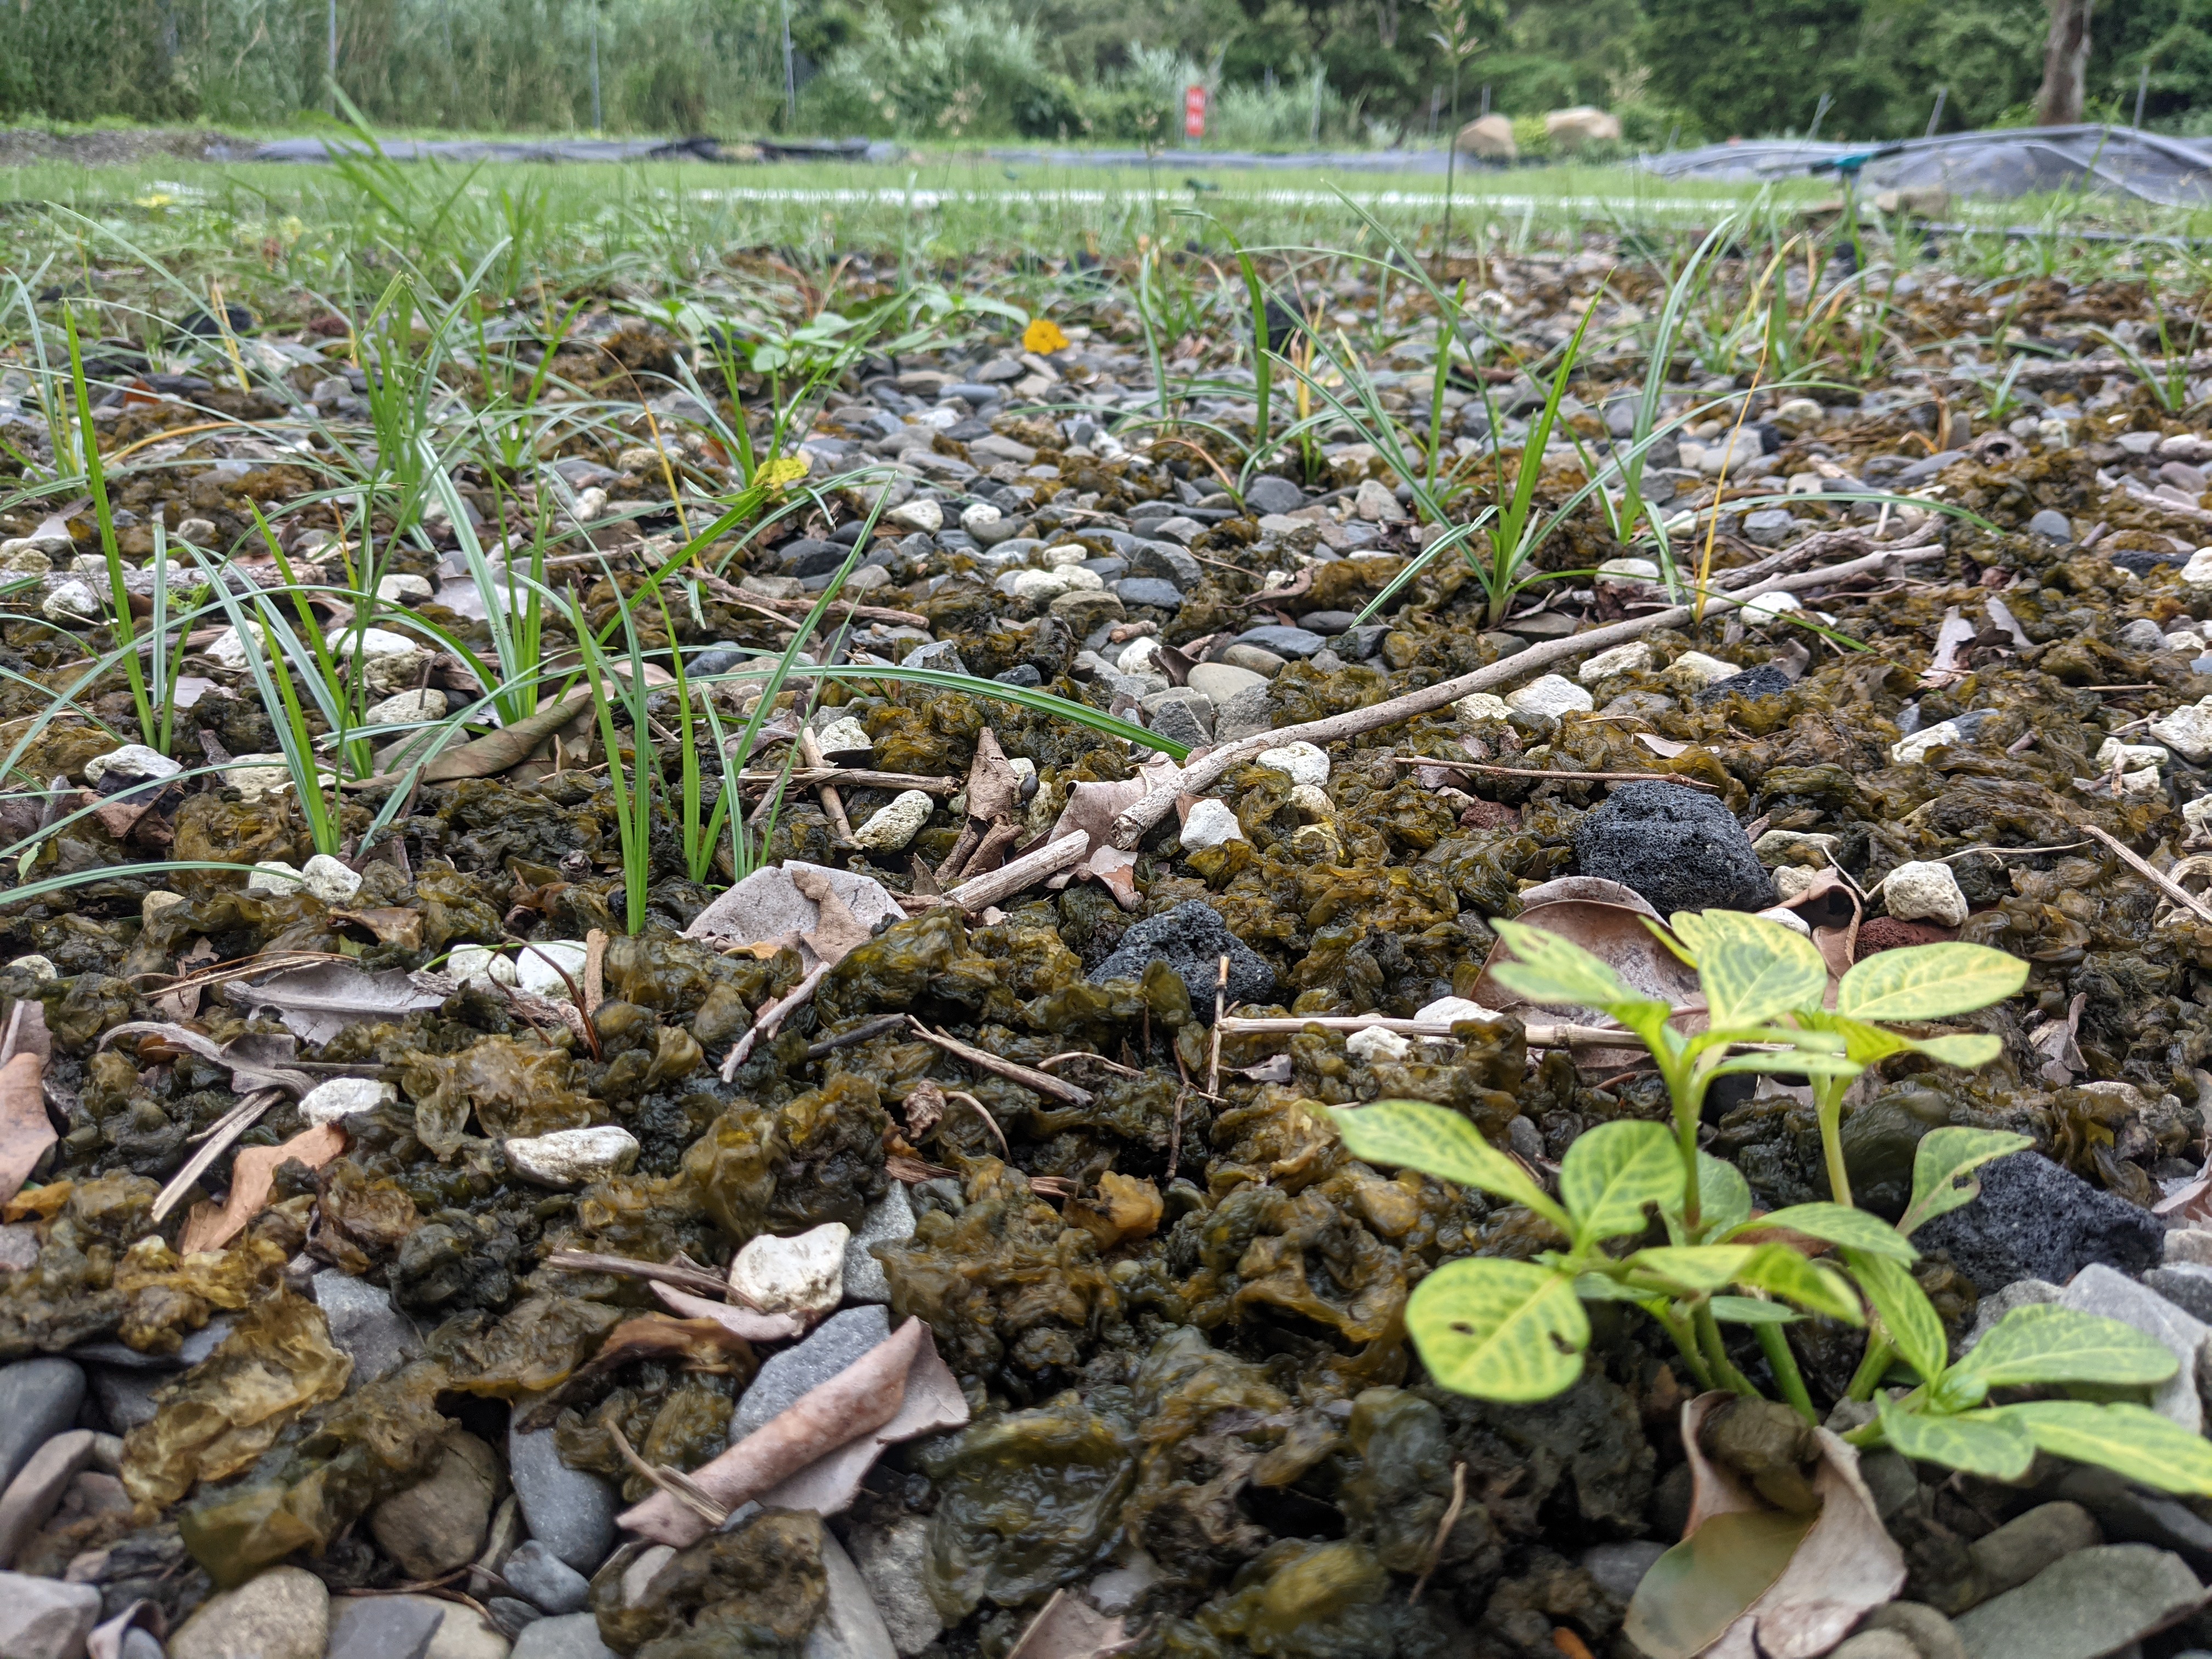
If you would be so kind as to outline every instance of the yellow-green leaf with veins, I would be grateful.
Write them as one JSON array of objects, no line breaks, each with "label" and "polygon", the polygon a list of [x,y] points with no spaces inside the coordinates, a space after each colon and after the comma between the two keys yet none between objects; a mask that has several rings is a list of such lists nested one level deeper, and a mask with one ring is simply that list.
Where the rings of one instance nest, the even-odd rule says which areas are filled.
[{"label": "yellow-green leaf with veins", "polygon": [[1540,1004],[1575,1006],[1606,1010],[1620,1018],[1623,1009],[1652,1003],[1626,984],[1600,958],[1559,936],[1531,926],[1501,920],[1492,924],[1516,959],[1492,968],[1492,976],[1517,994]]},{"label": "yellow-green leaf with veins", "polygon": [[1771,1212],[1742,1224],[1735,1233],[1776,1228],[1907,1262],[1917,1259],[1918,1252],[1893,1229],[1871,1214],[1847,1206],[1826,1202],[1811,1202]]},{"label": "yellow-green leaf with veins", "polygon": [[1409,1167],[1461,1185],[1473,1187],[1538,1212],[1571,1235],[1572,1223],[1565,1213],[1511,1158],[1491,1146],[1468,1120],[1449,1109],[1423,1102],[1387,1099],[1361,1108],[1334,1107],[1331,1114],[1347,1149],[1362,1160]]},{"label": "yellow-green leaf with veins", "polygon": [[1772,1244],[1756,1247],[1751,1258],[1735,1274],[1736,1282],[1762,1289],[1810,1310],[1856,1327],[1864,1322],[1859,1297],[1841,1275],[1826,1270],[1784,1245]]},{"label": "yellow-green leaf with veins", "polygon": [[1626,1234],[1641,1233],[1647,1224],[1646,1207],[1680,1194],[1684,1170],[1679,1147],[1666,1127],[1654,1122],[1625,1120],[1599,1125],[1584,1132],[1569,1148],[1559,1168],[1559,1195],[1573,1219],[1577,1243],[1595,1243]]},{"label": "yellow-green leaf with veins", "polygon": [[2156,1340],[2122,1322],[2049,1304],[2031,1304],[2011,1310],[1989,1331],[1954,1370],[1979,1377],[1991,1388],[2058,1383],[2155,1384],[2172,1377],[2179,1366],[2174,1355]]},{"label": "yellow-green leaf with veins", "polygon": [[1447,1263],[1423,1279],[1406,1307],[1407,1328],[1431,1375],[1443,1386],[1463,1394],[1500,1401],[1525,1402],[1547,1399],[1570,1386],[1580,1374],[1590,1330],[1571,1276],[1533,1264],[1492,1258],[1462,1258]]},{"label": "yellow-green leaf with veins", "polygon": [[1740,1271],[1756,1253],[1755,1247],[1738,1245],[1659,1246],[1636,1251],[1625,1259],[1625,1266],[1662,1278],[1685,1294],[1717,1291],[1735,1280]]},{"label": "yellow-green leaf with veins", "polygon": [[[1819,1006],[1829,977],[1825,962],[1810,939],[1778,923],[1738,912],[1709,909],[1697,925],[1699,978],[1715,1030],[1758,1024],[1793,1009]],[[1674,922],[1680,932],[1685,920],[1678,915]]]},{"label": "yellow-green leaf with veins", "polygon": [[1992,1413],[2023,1423],[2038,1446],[2060,1457],[2098,1464],[2157,1490],[2185,1495],[2212,1496],[2212,1442],[2147,1407],[2124,1402],[2101,1406],[2079,1401],[2053,1400],[2004,1407]]},{"label": "yellow-green leaf with veins", "polygon": [[[1708,1237],[1717,1237],[1748,1218],[1753,1206],[1748,1184],[1734,1165],[1702,1151],[1697,1154],[1701,1223]],[[1682,1242],[1684,1221],[1679,1186],[1662,1205],[1662,1215],[1667,1221],[1670,1237],[1678,1244]]]},{"label": "yellow-green leaf with veins", "polygon": [[1939,1315],[1906,1266],[1887,1256],[1846,1249],[1845,1261],[1872,1304],[1893,1346],[1923,1382],[1932,1382],[1942,1373],[1948,1358],[1948,1340]]},{"label": "yellow-green leaf with veins", "polygon": [[1910,1459],[1933,1462],[1996,1480],[2012,1480],[2025,1474],[2033,1460],[2036,1446],[2025,1425],[1996,1412],[1934,1416],[1900,1409],[1886,1397],[1876,1401],[1884,1437],[1893,1449]]},{"label": "yellow-green leaf with veins", "polygon": [[1979,1194],[1980,1183],[1972,1172],[1983,1164],[2031,1146],[2028,1137],[2008,1132],[1948,1126],[1935,1129],[1921,1139],[1916,1151],[1912,1200],[1896,1230],[1907,1237],[1926,1222],[1964,1206]]},{"label": "yellow-green leaf with veins", "polygon": [[1978,1009],[2016,994],[2026,982],[2029,965],[2024,961],[1983,945],[1950,942],[1877,952],[1850,968],[1838,984],[1836,1012],[1863,1020],[1919,1020],[1940,1018]]}]

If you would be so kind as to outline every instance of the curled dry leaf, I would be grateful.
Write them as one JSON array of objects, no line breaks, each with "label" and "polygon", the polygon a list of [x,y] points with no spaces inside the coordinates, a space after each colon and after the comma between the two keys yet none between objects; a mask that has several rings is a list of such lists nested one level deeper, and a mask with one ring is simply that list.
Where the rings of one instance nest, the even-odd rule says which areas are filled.
[{"label": "curled dry leaf", "polygon": [[769,1314],[693,1294],[657,1281],[651,1285],[656,1296],[674,1312],[689,1320],[713,1320],[734,1334],[749,1341],[767,1341],[787,1340],[805,1334],[805,1323],[787,1314]]},{"label": "curled dry leaf", "polygon": [[125,1037],[151,1037],[176,1048],[195,1054],[229,1070],[234,1090],[240,1094],[265,1090],[276,1090],[298,1100],[315,1085],[311,1077],[283,1063],[294,1058],[294,1040],[247,1032],[224,1045],[178,1024],[154,1021],[133,1021],[113,1027],[101,1037],[99,1047],[105,1048]]},{"label": "curled dry leaf", "polygon": [[822,905],[798,885],[802,878],[828,884],[864,935],[881,921],[902,921],[905,913],[888,890],[871,877],[793,860],[754,872],[703,908],[685,930],[685,938],[706,941],[720,948],[758,945],[772,951],[787,945],[800,951],[804,966],[811,970],[823,962],[807,937],[826,928],[836,937],[841,930],[825,922]]},{"label": "curled dry leaf", "polygon": [[1901,1551],[1885,1529],[1858,1470],[1856,1450],[1826,1430],[1814,1431],[1820,1460],[1811,1484],[1818,1511],[1796,1515],[1765,1504],[1748,1486],[1704,1454],[1699,1436],[1709,1414],[1735,1396],[1715,1391],[1687,1402],[1683,1408],[1682,1437],[1692,1476],[1692,1507],[1684,1537],[1645,1574],[1631,1602],[1624,1632],[1652,1659],[1814,1659],[1832,1649],[1871,1609],[1892,1600],[1904,1586],[1906,1571]]},{"label": "curled dry leaf", "polygon": [[[1556,935],[1598,957],[1634,990],[1679,1010],[1702,1007],[1702,994],[1695,972],[1654,934],[1653,927],[1667,932],[1665,921],[1641,895],[1624,884],[1595,877],[1568,877],[1538,884],[1523,893],[1520,922]],[[1502,941],[1493,946],[1469,997],[1482,1006],[1528,1018],[1537,1008],[1494,979],[1492,969],[1512,956]],[[1577,1062],[1585,1068],[1611,1071],[1649,1064],[1646,1051],[1625,1032],[1622,1048],[1577,1050]],[[1609,1027],[1614,1022],[1596,1010],[1552,1006],[1540,1016],[1548,1021]],[[1676,1018],[1702,1022],[1702,1013]]]},{"label": "curled dry leaf", "polygon": [[425,990],[414,975],[397,970],[370,972],[344,962],[320,963],[277,974],[257,985],[234,980],[222,988],[222,999],[250,1015],[273,1011],[289,1030],[308,1042],[326,1042],[353,1024],[364,1021],[396,1021],[410,1012],[438,1007],[450,991]]},{"label": "curled dry leaf", "polygon": [[1122,1619],[1097,1612],[1082,1600],[1063,1589],[1057,1589],[1007,1655],[1007,1659],[1104,1659],[1132,1644]]},{"label": "curled dry leaf", "polygon": [[[754,1498],[782,1507],[813,1507],[816,1502],[850,1501],[849,1491],[890,1438],[903,1438],[967,1420],[965,1403],[936,1353],[927,1325],[911,1318],[888,1339],[836,1376],[809,1391],[763,1425],[690,1474],[693,1486],[726,1511]],[[681,1547],[702,1536],[708,1527],[702,1517],[663,1491],[623,1513],[620,1524],[652,1540]],[[849,1447],[859,1447],[830,1468],[811,1468]]]},{"label": "curled dry leaf", "polygon": [[1823,996],[1826,1006],[1833,1007],[1837,983],[1853,964],[1863,907],[1857,888],[1839,871],[1832,867],[1819,871],[1811,884],[1782,906],[1804,921],[1828,970],[1831,983]]},{"label": "curled dry leaf", "polygon": [[944,1089],[933,1080],[925,1078],[910,1089],[901,1103],[909,1139],[918,1142],[927,1137],[945,1115],[948,1103]]},{"label": "curled dry leaf", "polygon": [[297,1161],[312,1170],[320,1170],[341,1155],[348,1145],[344,1130],[337,1124],[316,1125],[276,1147],[249,1147],[234,1158],[231,1189],[222,1206],[206,1201],[195,1206],[187,1217],[179,1250],[183,1255],[219,1249],[245,1230],[266,1205],[276,1170],[286,1162]]},{"label": "curled dry leaf", "polygon": [[804,866],[792,872],[792,881],[799,894],[817,905],[820,917],[814,929],[799,935],[804,943],[821,962],[832,967],[870,938],[869,927],[860,921],[824,873]]},{"label": "curled dry leaf", "polygon": [[44,1004],[33,998],[18,999],[10,1010],[4,1025],[0,1027],[0,1063],[22,1054],[34,1054],[43,1061],[51,1061],[52,1055],[52,1039],[44,1018]]},{"label": "curled dry leaf", "polygon": [[421,949],[424,919],[421,912],[403,907],[377,907],[361,910],[341,909],[327,912],[327,919],[332,922],[354,926],[370,934],[379,943],[410,950]]},{"label": "curled dry leaf", "polygon": [[2049,1020],[2027,1034],[2028,1044],[2044,1058],[2039,1073],[2039,1079],[2053,1088],[2063,1088],[2090,1068],[2077,1045],[2078,1026],[2087,997],[2084,992],[2071,999],[2065,1018]]},{"label": "curled dry leaf", "polygon": [[[1114,846],[1114,829],[1119,815],[1155,792],[1171,787],[1181,781],[1183,769],[1165,756],[1157,756],[1139,767],[1134,778],[1114,782],[1079,782],[1072,786],[1068,799],[1047,839],[1053,842],[1079,830],[1088,837],[1085,855],[1066,873],[1067,880],[1089,876],[1106,885],[1123,908],[1133,908],[1137,899],[1133,878],[1134,854]],[[1066,881],[1057,879],[1052,884],[1064,886]]]},{"label": "curled dry leaf", "polygon": [[38,1053],[27,1051],[15,1054],[0,1066],[0,1200],[12,1199],[31,1174],[46,1152],[58,1138],[45,1107],[43,1088],[44,1060]]}]

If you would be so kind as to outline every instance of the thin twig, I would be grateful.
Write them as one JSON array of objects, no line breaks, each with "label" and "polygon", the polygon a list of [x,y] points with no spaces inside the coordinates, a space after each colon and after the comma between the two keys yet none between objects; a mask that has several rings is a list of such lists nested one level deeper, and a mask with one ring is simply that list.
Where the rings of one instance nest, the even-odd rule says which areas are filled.
[{"label": "thin twig", "polygon": [[276,1102],[283,1097],[283,1091],[268,1088],[246,1096],[206,1133],[206,1139],[157,1195],[149,1219],[156,1224],[166,1217],[204,1172]]},{"label": "thin twig", "polygon": [[997,1122],[994,1115],[975,1095],[963,1091],[946,1091],[944,1097],[949,1101],[958,1101],[969,1105],[986,1123],[998,1140],[1006,1162],[1011,1164],[1012,1161],[1010,1146],[1002,1128]]},{"label": "thin twig", "polygon": [[1569,781],[1658,781],[1674,783],[1711,793],[1719,793],[1718,786],[1694,777],[1673,773],[1600,771],[1590,772],[1522,768],[1420,756],[1392,755],[1387,758],[1398,765],[1412,767],[1431,766],[1441,769],[1494,775]]},{"label": "thin twig", "polygon": [[2112,851],[2131,868],[2172,901],[2192,912],[2198,919],[2212,924],[2212,907],[2157,870],[2112,835],[2087,823],[2077,825],[2087,834]]},{"label": "thin twig", "polygon": [[1224,951],[1219,956],[1212,1029],[1211,1034],[1207,1094],[1209,1098],[1218,1101],[1219,1097],[1218,1082],[1223,1019],[1225,1013],[1225,995],[1231,965],[1231,956]]},{"label": "thin twig", "polygon": [[666,1283],[678,1289],[720,1298],[729,1297],[728,1286],[720,1276],[702,1269],[673,1263],[660,1264],[622,1256],[577,1251],[557,1251],[546,1259],[545,1265],[558,1271],[582,1273],[605,1273]]},{"label": "thin twig", "polygon": [[939,1032],[935,1032],[909,1015],[907,1020],[915,1035],[975,1068],[1004,1078],[1046,1097],[1079,1109],[1091,1107],[1096,1099],[1091,1092],[1036,1068],[1007,1060]]},{"label": "thin twig", "polygon": [[1067,1051],[1044,1059],[1037,1063],[1040,1070],[1048,1070],[1058,1065],[1081,1062],[1093,1063],[1116,1075],[1133,1078],[1142,1075],[1137,1070],[1120,1064],[1103,1055],[1089,1051]]},{"label": "thin twig", "polygon": [[896,1029],[904,1024],[906,1016],[901,1013],[891,1013],[872,1018],[849,1030],[811,1044],[806,1052],[806,1058],[811,1060],[819,1060],[837,1050],[866,1042]]},{"label": "thin twig", "polygon": [[617,1424],[610,1419],[605,1427],[618,1453],[632,1469],[677,1503],[707,1522],[710,1528],[718,1528],[728,1519],[730,1512],[678,1471],[647,1464],[632,1448]]},{"label": "thin twig", "polygon": [[762,1009],[751,1028],[733,1044],[720,1072],[724,1082],[733,1082],[737,1070],[744,1065],[760,1040],[773,1036],[784,1018],[810,999],[831,965],[826,962],[817,963],[787,994]]},{"label": "thin twig", "polygon": [[1439,1564],[1443,1548],[1462,1511],[1466,1495],[1466,1464],[1456,1461],[1453,1466],[1452,1497],[1430,1547],[1423,1569],[1409,1595],[1409,1605],[1418,1603],[1427,1583]]},{"label": "thin twig", "polygon": [[[849,846],[853,839],[853,832],[839,791],[825,778],[817,778],[814,785],[817,799],[839,846]],[[801,760],[810,771],[826,774],[828,769],[814,732],[803,726],[798,735],[797,743]]]}]

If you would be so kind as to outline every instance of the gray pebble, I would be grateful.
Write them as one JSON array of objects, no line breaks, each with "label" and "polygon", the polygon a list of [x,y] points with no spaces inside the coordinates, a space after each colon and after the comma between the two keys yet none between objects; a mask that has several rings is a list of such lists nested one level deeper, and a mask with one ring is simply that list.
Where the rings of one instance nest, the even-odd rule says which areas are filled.
[{"label": "gray pebble", "polygon": [[508,1443],[510,1477],[532,1536],[572,1568],[586,1574],[595,1571],[612,1548],[618,1497],[611,1485],[596,1475],[568,1468],[557,1457],[552,1429],[526,1434],[510,1430]]},{"label": "gray pebble", "polygon": [[558,1615],[581,1612],[589,1601],[590,1581],[553,1553],[544,1542],[533,1539],[518,1547],[508,1557],[500,1570],[509,1586],[545,1613]]},{"label": "gray pebble", "polygon": [[600,1638],[595,1616],[588,1613],[539,1620],[525,1626],[515,1639],[509,1659],[617,1659]]},{"label": "gray pebble", "polygon": [[732,1417],[730,1438],[734,1441],[763,1425],[808,1391],[835,1376],[887,1339],[890,1329],[889,1311],[884,1306],[870,1304],[848,1309],[832,1316],[802,1342],[768,1359],[740,1400]]},{"label": "gray pebble", "polygon": [[86,1383],[84,1370],[69,1359],[39,1357],[0,1368],[0,1489],[14,1479],[40,1446],[73,1425],[84,1397]]}]

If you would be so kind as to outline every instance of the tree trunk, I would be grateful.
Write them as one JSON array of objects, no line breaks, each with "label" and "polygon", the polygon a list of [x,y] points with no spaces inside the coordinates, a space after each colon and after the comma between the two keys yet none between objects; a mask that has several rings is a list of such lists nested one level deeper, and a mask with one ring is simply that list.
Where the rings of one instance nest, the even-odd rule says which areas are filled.
[{"label": "tree trunk", "polygon": [[2048,126],[2075,125],[2081,121],[2086,90],[2086,76],[2091,46],[2090,24],[2094,0],[2045,0],[2051,18],[2043,79],[2038,99],[2038,125]]}]

